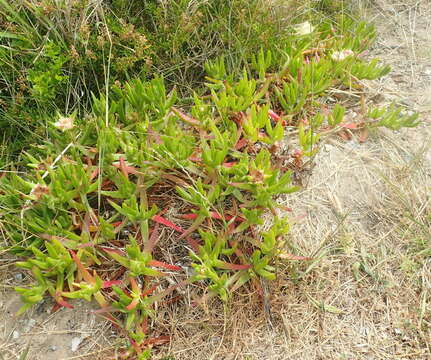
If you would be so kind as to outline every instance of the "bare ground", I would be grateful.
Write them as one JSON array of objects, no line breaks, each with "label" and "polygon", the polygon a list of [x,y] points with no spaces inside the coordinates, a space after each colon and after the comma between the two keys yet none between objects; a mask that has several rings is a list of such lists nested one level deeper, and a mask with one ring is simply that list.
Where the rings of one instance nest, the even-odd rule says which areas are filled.
[{"label": "bare ground", "polygon": [[[264,304],[256,294],[238,295],[226,311],[216,300],[205,308],[173,307],[160,312],[158,320],[160,329],[173,335],[171,343],[154,351],[156,359],[336,359],[363,360],[382,359],[431,359],[431,208],[430,204],[431,170],[430,128],[431,110],[431,7],[428,0],[401,2],[380,0],[373,3],[367,13],[379,28],[379,39],[370,53],[392,66],[393,72],[381,81],[365,83],[369,101],[381,104],[395,102],[420,112],[423,123],[417,128],[398,132],[380,131],[370,134],[363,144],[354,136],[349,142],[336,137],[324,145],[305,190],[282,201],[292,209],[294,222],[289,241],[293,251],[299,254],[313,256],[314,260],[307,263],[280,263],[278,280],[269,285]],[[78,311],[62,310],[53,315],[48,314],[51,304],[43,304],[17,320],[13,315],[19,306],[19,298],[10,289],[22,282],[16,272],[4,271],[0,300],[0,359],[16,359],[30,343],[29,359],[104,359],[115,344],[116,337],[104,322],[96,320],[85,303],[77,303]],[[74,353],[70,347],[74,338],[81,339],[78,348]],[[349,117],[361,110],[352,108]],[[5,260],[2,271],[9,265]]]}]

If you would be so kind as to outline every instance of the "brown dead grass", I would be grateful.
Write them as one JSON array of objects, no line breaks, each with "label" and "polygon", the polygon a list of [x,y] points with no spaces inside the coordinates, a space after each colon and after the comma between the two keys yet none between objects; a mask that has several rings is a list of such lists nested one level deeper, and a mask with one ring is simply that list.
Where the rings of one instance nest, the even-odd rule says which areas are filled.
[{"label": "brown dead grass", "polygon": [[[430,310],[431,258],[417,254],[414,237],[430,238],[429,228],[418,226],[411,218],[429,225],[426,214],[431,214],[429,195],[431,162],[424,166],[425,158],[431,154],[427,142],[413,136],[419,149],[408,148],[412,142],[400,143],[401,134],[381,133],[372,135],[366,144],[334,142],[321,154],[307,189],[286,201],[303,220],[293,226],[290,241],[296,253],[311,254],[316,258],[311,263],[279,264],[279,279],[270,285],[269,316],[258,294],[238,295],[229,306],[229,313],[225,314],[221,305],[215,301],[208,305],[207,313],[201,309],[183,308],[182,312],[173,311],[167,321],[171,326],[173,337],[169,350],[163,348],[159,360],[168,353],[175,359],[424,359],[430,358],[431,315]],[[412,131],[403,131],[407,139],[412,139]],[[361,264],[362,268],[355,272],[356,264]]]},{"label": "brown dead grass", "polygon": [[[225,314],[221,305],[216,302],[208,305],[208,312],[198,309],[187,309],[171,318],[174,337],[169,350],[164,349],[158,359],[169,354],[176,359],[431,359],[431,304],[430,213],[431,163],[429,109],[431,98],[426,97],[431,81],[423,76],[430,67],[431,50],[425,39],[429,38],[431,8],[426,1],[399,4],[380,0],[369,12],[380,29],[380,38],[370,55],[379,57],[393,66],[393,74],[381,81],[365,84],[371,102],[384,103],[397,102],[422,113],[423,124],[419,128],[395,133],[384,130],[371,134],[363,145],[356,140],[347,142],[334,138],[326,144],[316,160],[317,165],[305,190],[286,199],[284,204],[294,209],[293,217],[301,220],[292,227],[290,239],[291,250],[298,254],[314,256],[315,260],[308,263],[279,264],[278,281],[270,285],[269,306],[250,290],[250,294],[236,297]],[[360,110],[353,108],[351,114]]]}]

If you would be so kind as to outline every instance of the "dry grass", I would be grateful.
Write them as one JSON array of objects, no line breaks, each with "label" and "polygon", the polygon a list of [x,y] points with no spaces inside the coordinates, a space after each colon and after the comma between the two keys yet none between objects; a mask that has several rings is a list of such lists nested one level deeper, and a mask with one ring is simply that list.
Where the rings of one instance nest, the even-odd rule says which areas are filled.
[{"label": "dry grass", "polygon": [[[399,4],[387,0],[374,2],[369,14],[379,26],[380,38],[371,53],[394,65],[393,74],[381,81],[366,84],[371,101],[382,103],[396,101],[421,111],[424,124],[416,129],[397,132],[381,131],[371,134],[364,144],[354,138],[348,142],[335,138],[324,145],[305,190],[281,201],[294,210],[292,217],[296,220],[288,240],[293,253],[313,256],[314,260],[306,263],[280,263],[278,281],[264,285],[265,293],[262,297],[252,289],[235,297],[227,309],[215,299],[200,307],[171,305],[158,310],[159,331],[172,334],[172,343],[155,351],[155,359],[341,359],[431,359],[431,185],[430,102],[431,76],[426,75],[431,66],[431,45],[427,41],[431,27],[431,7],[427,0]],[[101,350],[109,350],[116,338],[106,329],[91,318],[78,319],[78,329],[92,329],[97,335],[82,348],[81,357],[66,352],[64,359],[98,359]],[[24,348],[26,341],[20,340],[20,351],[13,348],[17,344],[11,337],[10,320],[5,320],[4,341],[0,348],[5,359],[11,359]],[[43,334],[42,340],[53,335],[54,328],[46,326],[54,318],[44,315],[43,322],[34,326],[33,332]],[[53,321],[56,332],[68,328],[64,322],[74,316],[71,311],[62,311],[57,322]],[[4,304],[10,303],[8,288],[13,282],[9,271],[2,290]],[[39,352],[30,359],[59,359],[58,355]],[[182,301],[191,304],[193,289],[188,289]],[[41,351],[47,347],[35,334],[33,338]],[[10,308],[2,306],[3,319],[9,319]],[[359,110],[352,107],[351,114]]]},{"label": "dry grass", "polygon": [[[174,337],[170,351],[163,350],[163,355],[169,353],[176,359],[424,359],[431,357],[430,341],[431,321],[430,305],[431,265],[430,252],[423,252],[430,243],[429,218],[431,211],[429,196],[431,163],[423,164],[430,153],[425,130],[423,142],[417,137],[418,149],[409,149],[409,142],[400,143],[401,134],[381,133],[373,135],[366,144],[335,142],[328,146],[319,158],[308,188],[294,198],[290,197],[287,203],[302,220],[292,228],[291,241],[297,253],[313,254],[316,260],[306,264],[280,264],[278,281],[270,287],[270,317],[259,297],[252,293],[237,297],[230,306],[230,313],[225,314],[219,303],[208,304],[208,314],[200,309],[187,308],[166,318],[166,326],[171,326]],[[426,245],[421,249],[417,248],[423,241]],[[414,222],[424,222],[424,228]],[[411,139],[408,131],[403,135]]]},{"label": "dry grass", "polygon": [[314,256],[315,260],[308,264],[280,264],[278,282],[271,284],[269,306],[251,294],[237,297],[230,306],[230,313],[224,314],[220,304],[210,304],[208,312],[197,309],[188,309],[171,319],[174,338],[168,351],[164,350],[159,359],[168,353],[176,359],[431,359],[431,302],[430,213],[431,161],[429,115],[429,99],[425,95],[431,82],[422,76],[430,65],[426,47],[430,24],[430,6],[424,1],[407,5],[380,1],[370,12],[378,26],[381,35],[371,54],[393,64],[393,74],[382,81],[365,84],[371,101],[381,103],[396,102],[406,104],[422,113],[423,125],[416,129],[393,133],[386,131],[371,134],[363,145],[354,139],[348,142],[336,139],[326,144],[316,161],[317,165],[305,190],[286,200],[286,204],[294,209],[294,217],[300,219],[292,228],[290,243],[296,253]]}]

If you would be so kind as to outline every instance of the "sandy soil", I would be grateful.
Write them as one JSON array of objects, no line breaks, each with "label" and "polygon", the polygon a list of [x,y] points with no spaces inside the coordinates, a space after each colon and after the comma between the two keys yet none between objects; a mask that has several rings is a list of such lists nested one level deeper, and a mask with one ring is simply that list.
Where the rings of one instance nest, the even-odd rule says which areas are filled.
[{"label": "sandy soil", "polygon": [[[365,84],[371,102],[382,104],[396,102],[421,113],[423,123],[418,128],[399,132],[381,131],[369,134],[367,141],[361,144],[355,136],[350,142],[337,137],[327,142],[316,160],[316,166],[305,190],[282,201],[294,209],[292,218],[296,219],[290,238],[291,247],[298,254],[314,256],[312,263],[297,263],[280,264],[279,280],[269,286],[267,302],[261,305],[258,296],[237,296],[227,314],[216,300],[205,309],[186,307],[169,309],[159,314],[158,323],[172,334],[172,343],[155,351],[155,359],[170,359],[338,359],[364,360],[383,359],[431,359],[431,258],[419,256],[414,247],[415,240],[428,235],[426,246],[431,246],[429,229],[416,228],[410,217],[422,222],[426,213],[430,214],[431,154],[429,141],[431,132],[431,6],[428,0],[404,2],[376,0],[367,14],[378,27],[380,37],[368,56],[378,57],[393,67],[392,73],[382,80]],[[50,315],[51,302],[43,303],[17,320],[13,315],[20,305],[18,297],[10,288],[25,283],[24,273],[6,272],[8,277],[3,279],[0,297],[0,359],[17,359],[29,343],[30,349],[28,359],[104,359],[116,340],[108,325],[91,314],[89,305],[81,302],[75,303],[76,311],[64,309]],[[351,108],[350,116],[360,110]]]}]

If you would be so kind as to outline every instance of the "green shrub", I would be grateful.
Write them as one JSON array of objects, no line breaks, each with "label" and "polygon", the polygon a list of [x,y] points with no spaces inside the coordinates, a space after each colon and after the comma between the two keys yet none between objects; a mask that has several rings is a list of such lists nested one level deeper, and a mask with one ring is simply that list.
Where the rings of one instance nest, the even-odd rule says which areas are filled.
[{"label": "green shrub", "polygon": [[1,28],[0,67],[2,78],[0,85],[0,129],[4,131],[11,153],[18,152],[32,142],[38,143],[47,136],[46,121],[57,112],[70,112],[77,108],[81,114],[91,106],[91,92],[103,91],[108,75],[119,81],[126,80],[128,73],[139,74],[151,59],[148,49],[149,45],[142,28],[137,31],[133,25],[118,17],[105,15],[105,7],[101,3],[87,0],[73,2],[43,1],[17,1],[11,2],[4,0],[0,2],[0,24]]},{"label": "green shrub", "polygon": [[270,47],[282,41],[284,34],[280,29],[280,23],[273,18],[262,0],[195,1],[175,0],[167,2],[153,1],[123,0],[99,2],[88,0],[62,2],[51,0],[12,1],[0,0],[0,69],[2,77],[0,84],[0,129],[5,132],[11,153],[17,153],[31,142],[39,142],[47,136],[46,121],[58,111],[67,113],[77,109],[81,115],[90,109],[91,103],[91,93],[103,92],[116,81],[124,81],[137,76],[150,78],[155,73],[163,73],[169,88],[176,86],[182,95],[190,96],[192,87],[203,80],[203,64],[210,58],[225,54],[229,71],[235,71],[243,66],[245,57],[258,50],[263,42]]},{"label": "green shrub", "polygon": [[[358,23],[353,37],[339,32],[325,22],[314,28],[308,23],[300,25],[301,34],[291,32],[288,42],[279,50],[262,50],[249,57],[241,75],[230,73],[223,57],[209,62],[205,66],[208,73],[206,93],[202,96],[195,94],[192,105],[187,113],[178,108],[181,103],[175,90],[168,91],[161,76],[148,81],[137,79],[113,86],[110,92],[93,98],[93,113],[85,118],[76,114],[51,120],[48,129],[51,140],[27,156],[27,174],[8,173],[0,179],[0,206],[2,213],[2,232],[9,241],[9,250],[25,258],[16,265],[31,271],[36,282],[31,288],[17,288],[24,303],[23,312],[49,293],[59,306],[72,307],[67,298],[95,299],[108,319],[128,334],[128,355],[135,353],[142,359],[150,357],[148,345],[168,341],[167,336],[152,338],[148,320],[155,315],[154,302],[159,302],[177,288],[195,282],[204,283],[207,290],[203,298],[217,296],[226,303],[235,291],[249,283],[259,288],[259,278],[275,279],[278,261],[308,259],[290,253],[287,238],[289,224],[276,198],[299,189],[292,179],[292,169],[299,166],[318,151],[320,138],[344,129],[384,126],[391,128],[416,125],[416,115],[406,115],[399,109],[370,109],[369,116],[356,123],[345,123],[343,106],[338,105],[328,113],[323,113],[324,96],[331,87],[356,87],[360,78],[376,78],[387,73],[388,68],[379,66],[375,61],[365,62],[358,55],[374,35],[371,27]],[[170,246],[160,233],[161,226],[169,228],[178,235],[174,246]],[[163,280],[172,271],[179,272],[185,280],[173,286]],[[192,269],[188,278],[179,263]]]},{"label": "green shrub", "polygon": [[[292,24],[312,19],[324,19],[335,24],[344,22],[345,17],[343,1],[328,7],[325,1],[289,2],[287,12],[281,15],[271,2],[264,0],[241,0],[193,1],[187,0],[155,1],[128,0],[102,1],[82,0],[78,1],[32,0],[0,0],[0,70],[2,79],[0,83],[0,126],[8,152],[15,155],[32,143],[41,143],[49,134],[46,128],[47,122],[56,112],[67,113],[77,110],[81,116],[91,108],[91,93],[105,92],[117,81],[121,82],[137,77],[150,79],[154,73],[163,74],[168,88],[176,87],[183,103],[189,103],[193,91],[200,93],[205,76],[204,63],[224,55],[226,71],[236,76],[241,73],[251,56],[257,53],[263,43],[266,49],[280,51],[292,35]],[[7,157],[1,157],[0,166],[4,166]],[[350,31],[350,22],[346,23],[345,30]]]}]

